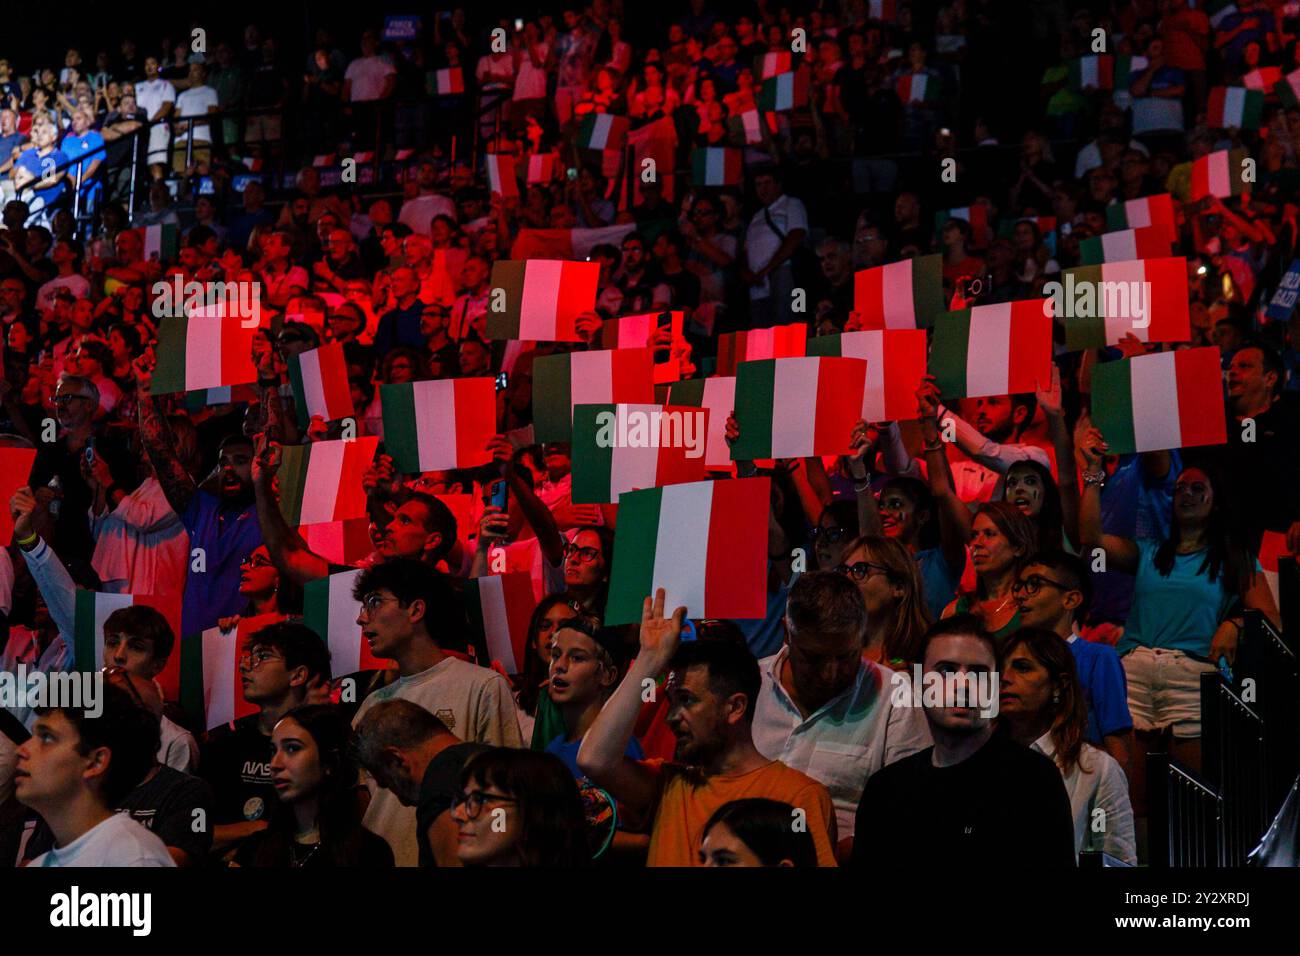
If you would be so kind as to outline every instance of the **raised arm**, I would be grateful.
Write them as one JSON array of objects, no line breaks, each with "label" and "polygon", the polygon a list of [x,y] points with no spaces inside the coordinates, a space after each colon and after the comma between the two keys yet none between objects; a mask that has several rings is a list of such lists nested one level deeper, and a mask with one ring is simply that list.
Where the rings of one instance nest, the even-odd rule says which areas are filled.
[{"label": "raised arm", "polygon": [[875,458],[875,441],[872,436],[872,427],[864,420],[860,420],[855,424],[851,437],[850,446],[854,454],[846,457],[849,471],[853,479],[860,535],[883,536],[883,527],[879,513],[877,501],[871,487],[870,463]]},{"label": "raised arm", "polygon": [[534,490],[512,463],[512,448],[508,440],[502,435],[497,435],[488,443],[494,459],[507,483],[511,494],[518,503],[525,520],[536,534],[544,559],[553,567],[561,565],[564,559],[564,539],[550,510],[537,496]]},{"label": "raised arm", "polygon": [[301,586],[311,581],[327,576],[330,572],[329,561],[312,551],[296,530],[290,527],[282,514],[274,484],[280,461],[280,444],[269,440],[264,433],[258,437],[252,471],[256,508],[260,528],[270,557],[280,573]]},{"label": "raised arm", "polygon": [[1039,407],[1043,409],[1048,426],[1056,462],[1058,487],[1061,500],[1063,527],[1069,542],[1075,543],[1079,540],[1078,525],[1079,495],[1073,436],[1065,421],[1061,395],[1062,393],[1059,368],[1052,364],[1052,380],[1048,388],[1039,390],[1036,394]]},{"label": "raised arm", "polygon": [[1089,427],[1078,449],[1085,462],[1083,489],[1080,496],[1079,517],[1080,549],[1087,550],[1101,547],[1113,570],[1132,572],[1136,570],[1140,552],[1136,543],[1130,539],[1105,533],[1102,528],[1101,509],[1101,487],[1105,476],[1103,456],[1107,447],[1099,430]]},{"label": "raised arm", "polygon": [[196,484],[176,454],[176,439],[161,410],[158,399],[152,395],[150,389],[154,360],[152,348],[135,362],[135,373],[137,385],[139,429],[142,440],[167,501],[178,515],[184,515],[198,490]]},{"label": "raised arm", "polygon": [[939,433],[938,413],[939,407],[939,389],[932,376],[927,375],[917,394],[924,451],[930,488],[938,510],[942,554],[948,567],[956,576],[965,565],[966,554],[965,549],[969,539],[972,519],[970,511],[956,495],[955,486],[945,448]]}]

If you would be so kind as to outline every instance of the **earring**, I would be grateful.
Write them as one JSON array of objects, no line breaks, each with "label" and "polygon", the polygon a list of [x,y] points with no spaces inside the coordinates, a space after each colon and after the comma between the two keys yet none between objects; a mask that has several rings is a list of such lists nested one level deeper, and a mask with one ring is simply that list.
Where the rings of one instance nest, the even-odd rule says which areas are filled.
[{"label": "earring", "polygon": [[1053,704],[1059,704],[1060,698],[1059,692],[1054,692],[1052,699]]}]

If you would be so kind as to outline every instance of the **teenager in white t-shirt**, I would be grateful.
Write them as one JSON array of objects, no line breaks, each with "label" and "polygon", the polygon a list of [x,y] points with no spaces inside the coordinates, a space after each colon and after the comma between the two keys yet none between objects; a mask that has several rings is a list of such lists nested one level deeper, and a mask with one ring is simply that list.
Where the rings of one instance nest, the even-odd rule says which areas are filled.
[{"label": "teenager in white t-shirt", "polygon": [[159,742],[158,722],[120,687],[105,683],[98,688],[98,708],[50,708],[36,717],[31,738],[19,748],[14,784],[17,800],[39,813],[55,835],[55,847],[30,863],[37,867],[172,867],[176,865],[162,840],[126,815],[116,813],[110,808],[130,792],[152,767]]}]

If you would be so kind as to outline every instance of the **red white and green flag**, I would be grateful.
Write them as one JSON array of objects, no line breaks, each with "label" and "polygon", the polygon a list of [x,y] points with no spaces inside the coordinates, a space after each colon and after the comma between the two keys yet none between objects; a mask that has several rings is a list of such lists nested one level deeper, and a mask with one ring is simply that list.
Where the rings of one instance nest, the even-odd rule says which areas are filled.
[{"label": "red white and green flag", "polygon": [[534,437],[537,442],[566,442],[572,440],[573,406],[588,404],[650,404],[655,401],[654,380],[654,350],[632,348],[581,352],[539,357],[534,362],[533,404],[534,416]]},{"label": "red white and green flag", "polygon": [[656,404],[592,404],[573,407],[572,475],[572,499],[574,503],[617,503],[624,493],[705,479],[705,455],[708,430],[708,409]]},{"label": "red white and green flag", "polygon": [[758,103],[759,109],[764,111],[779,112],[786,111],[806,106],[808,101],[808,83],[806,70],[796,69],[766,78],[762,82]]},{"label": "red white and green flag", "polygon": [[1247,89],[1260,91],[1266,94],[1271,93],[1277,84],[1282,81],[1283,75],[1280,67],[1274,66],[1264,66],[1251,70],[1242,77],[1242,83]]},{"label": "red white and green flag", "polygon": [[1112,231],[1150,227],[1157,227],[1161,230],[1171,244],[1177,241],[1178,233],[1172,196],[1168,193],[1114,203],[1106,208],[1107,228]]},{"label": "red white and green flag", "polygon": [[157,679],[167,700],[177,700],[180,692],[181,654],[180,644],[181,626],[181,596],[179,592],[168,595],[139,595],[101,592],[77,589],[75,593],[73,636],[73,666],[77,670],[91,673],[104,669],[104,622],[117,610],[137,605],[154,608],[166,618],[174,636],[173,650],[162,672],[158,674]]},{"label": "red white and green flag", "polygon": [[845,453],[853,426],[860,417],[866,381],[866,361],[854,358],[810,356],[742,362],[736,371],[735,416],[740,433],[730,452],[736,461]]},{"label": "red white and green flag", "polygon": [[942,96],[941,84],[937,75],[925,73],[908,73],[899,78],[896,84],[896,91],[902,103],[931,103],[938,102]]},{"label": "red white and green flag", "polygon": [[1300,68],[1282,77],[1276,87],[1276,92],[1283,106],[1290,108],[1300,107]]},{"label": "red white and green flag", "polygon": [[1195,201],[1211,196],[1226,198],[1245,192],[1242,161],[1248,156],[1245,149],[1217,150],[1193,161],[1190,200]]},{"label": "red white and green flag", "polygon": [[506,154],[490,154],[485,155],[485,162],[490,194],[498,194],[505,198],[518,198],[519,194],[518,181],[516,175],[516,162],[513,156]]},{"label": "red white and green flag", "polygon": [[1085,265],[1097,265],[1139,259],[1149,259],[1169,257],[1172,251],[1172,246],[1162,226],[1149,226],[1133,229],[1128,229],[1109,232],[1082,240],[1079,245],[1081,263]]},{"label": "red white and green flag", "polygon": [[716,371],[719,375],[735,375],[739,363],[763,359],[798,357],[806,355],[807,327],[803,322],[724,334],[719,335]]},{"label": "red white and green flag", "polygon": [[625,143],[629,129],[629,120],[625,117],[607,113],[592,113],[585,117],[580,125],[577,137],[577,147],[602,151],[621,149]]},{"label": "red white and green flag", "polygon": [[866,329],[913,329],[930,327],[938,315],[945,311],[943,296],[941,255],[927,255],[857,271],[854,280],[854,310],[859,313]]},{"label": "red white and green flag", "polygon": [[357,578],[365,569],[356,569],[328,575],[305,584],[303,592],[303,623],[326,642],[330,653],[331,674],[339,676],[365,671],[386,669],[391,662],[374,656],[357,622],[361,607],[360,602],[353,597],[353,587]]},{"label": "red white and green flag", "polygon": [[174,259],[179,249],[179,226],[164,224],[141,227],[134,230],[139,236],[142,244],[144,261]]},{"label": "red white and green flag", "polygon": [[767,534],[770,482],[766,477],[688,483],[628,493],[622,496],[605,621],[609,625],[633,623],[641,620],[644,599],[662,588],[666,591],[665,612],[684,605],[690,618],[762,619],[767,609]]},{"label": "red white and green flag", "polygon": [[1086,266],[1065,270],[1060,277],[1060,300],[1053,303],[1052,313],[1064,324],[1067,350],[1098,348],[1117,344],[1129,333],[1146,342],[1184,342],[1190,339],[1190,323],[1186,279],[1186,260],[1181,256],[1106,263],[1099,266]]},{"label": "red white and green flag", "polygon": [[972,247],[981,248],[985,244],[990,233],[990,228],[987,213],[987,208],[982,202],[968,207],[958,207],[939,211],[935,217],[935,236],[941,235],[944,225],[951,219],[960,219],[969,223],[972,231]]},{"label": "red white and green flag", "polygon": [[784,73],[793,71],[793,57],[791,52],[771,52],[760,55],[756,58],[758,62],[760,81]]},{"label": "red white and green flag", "polygon": [[1263,534],[1259,550],[1258,559],[1266,583],[1273,597],[1275,606],[1280,608],[1281,602],[1279,581],[1280,563],[1284,560],[1295,557],[1287,547],[1285,532],[1266,530]]},{"label": "red white and green flag", "polygon": [[924,329],[899,329],[893,330],[859,331],[815,337],[808,341],[808,355],[860,358],[866,361],[866,375],[860,416],[869,422],[912,420],[917,417],[916,393],[927,371],[927,337]]},{"label": "red white and green flag", "polygon": [[521,229],[511,247],[510,256],[512,260],[556,259],[568,260],[572,259],[585,260],[597,245],[606,244],[620,245],[623,237],[637,228],[635,222],[587,229]]},{"label": "red white and green flag", "polygon": [[521,571],[477,577],[466,582],[467,609],[472,623],[483,636],[490,662],[499,662],[507,674],[514,675],[523,672],[529,652],[527,638],[531,615],[537,604],[530,575]]},{"label": "red white and green flag", "polygon": [[948,398],[994,396],[1032,392],[1051,382],[1052,320],[1046,300],[1034,299],[973,307],[946,314],[936,321],[929,359],[929,370],[935,377],[942,395]]},{"label": "red white and green flag", "polygon": [[190,316],[165,316],[160,320],[158,330],[157,361],[151,384],[152,394],[166,394],[254,383],[257,377],[252,355],[252,344],[258,326],[245,327],[243,319],[236,315],[221,316],[216,313],[225,309],[221,306],[194,311]]},{"label": "red white and green flag", "polygon": [[[601,331],[601,348],[608,349],[644,348],[653,347],[655,332],[661,323],[668,322],[673,343],[683,340],[684,311],[672,311],[671,312],[645,313],[606,320]],[[678,381],[680,374],[680,363],[669,353],[666,360],[655,363],[655,383],[660,384]],[[659,357],[664,358],[664,352],[660,351]]]},{"label": "red white and green flag", "polygon": [[442,96],[460,94],[465,92],[463,73],[460,67],[438,69],[435,74],[435,88],[436,94]]},{"label": "red white and green flag", "polygon": [[722,147],[696,148],[692,154],[692,183],[697,186],[716,186],[737,185],[741,183],[743,167],[741,150]]},{"label": "red white and green flag", "polygon": [[1071,88],[1078,90],[1094,89],[1099,90],[1111,90],[1115,88],[1115,57],[1107,54],[1081,56],[1071,61],[1068,66],[1068,76]]},{"label": "red white and green flag", "polygon": [[493,265],[490,297],[496,297],[503,290],[504,312],[488,307],[487,334],[491,339],[520,339],[534,341],[581,341],[575,325],[577,316],[594,308],[600,267],[598,262],[535,259],[527,261],[500,260]]},{"label": "red white and green flag", "polygon": [[355,415],[342,343],[330,343],[291,357],[287,367],[300,423],[304,428],[312,416],[321,416],[326,422],[334,421]]},{"label": "red white and green flag", "polygon": [[369,532],[370,520],[368,516],[336,521],[297,526],[297,531],[311,551],[334,565],[355,565],[375,551]]},{"label": "red white and green flag", "polygon": [[1265,95],[1262,91],[1235,87],[1215,87],[1210,92],[1206,122],[1209,127],[1219,129],[1259,129],[1263,116]]},{"label": "red white and green flag", "polygon": [[1092,422],[1102,433],[1112,454],[1127,454],[1225,443],[1226,423],[1219,350],[1213,346],[1143,355],[1099,364],[1092,373]]},{"label": "red white and green flag", "polygon": [[555,179],[559,164],[559,157],[555,152],[548,153],[536,153],[529,155],[526,173],[526,183],[531,184],[543,184],[548,183]]},{"label": "red white and green flag", "polygon": [[353,439],[310,442],[306,445],[282,446],[278,480],[281,513],[290,527],[359,518],[366,516],[366,495],[361,483],[362,476],[373,461],[379,441],[378,437],[359,437]]},{"label": "red white and green flag", "polygon": [[704,461],[706,470],[734,473],[735,469],[725,435],[727,418],[731,415],[735,407],[735,376],[715,376],[691,379],[674,383],[670,386],[668,398],[670,404],[708,410],[708,431]]},{"label": "red white and green flag", "polygon": [[245,699],[239,662],[250,637],[268,625],[285,620],[282,614],[267,614],[241,619],[237,627],[225,632],[215,627],[182,641],[180,649],[180,701],[184,709],[207,731],[258,712],[258,707]]},{"label": "red white and green flag", "polygon": [[896,19],[897,8],[896,0],[867,0],[867,15],[869,19],[884,22],[890,22]]},{"label": "red white and green flag", "polygon": [[496,433],[496,400],[494,379],[487,377],[421,381],[380,387],[386,452],[393,456],[397,472],[404,474],[477,467],[492,460],[486,445]]}]

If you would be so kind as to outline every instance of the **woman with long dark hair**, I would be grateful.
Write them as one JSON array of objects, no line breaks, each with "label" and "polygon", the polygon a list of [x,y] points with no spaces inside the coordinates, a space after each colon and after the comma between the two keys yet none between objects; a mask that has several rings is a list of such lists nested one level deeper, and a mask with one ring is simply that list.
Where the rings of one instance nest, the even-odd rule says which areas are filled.
[{"label": "woman with long dark hair", "polygon": [[717,809],[705,824],[699,856],[701,865],[708,867],[789,867],[810,868],[818,866],[815,843],[807,829],[797,830],[790,825],[795,810],[789,803],[763,798],[747,798],[728,802]]},{"label": "woman with long dark hair", "polygon": [[1036,551],[1067,550],[1068,542],[1061,490],[1047,467],[1035,460],[1027,459],[1015,463],[1008,468],[1004,480],[1001,499],[1014,505],[1032,522],[1036,533]]},{"label": "woman with long dark hair", "polygon": [[1081,444],[1086,466],[1079,524],[1082,548],[1103,548],[1108,568],[1134,574],[1133,599],[1122,637],[1116,646],[1127,677],[1129,707],[1134,723],[1134,812],[1145,814],[1145,755],[1152,750],[1164,750],[1195,770],[1201,770],[1201,675],[1234,664],[1246,609],[1261,609],[1277,626],[1278,612],[1263,575],[1238,541],[1220,479],[1207,469],[1189,464],[1176,478],[1168,536],[1161,540],[1134,540],[1103,533],[1099,492],[1106,476],[1101,463],[1108,447],[1098,429],[1090,428]]},{"label": "woman with long dark hair", "polygon": [[349,751],[351,728],[345,716],[333,705],[305,705],[288,712],[275,726],[272,736],[271,776],[279,801],[271,817],[269,827],[246,840],[235,855],[239,866],[272,867],[393,867],[395,858],[385,840],[361,826],[361,810],[357,799],[358,773]]},{"label": "woman with long dark hair", "polygon": [[567,600],[574,602],[583,609],[599,616],[603,616],[607,597],[613,552],[613,534],[608,527],[597,525],[579,525],[569,536],[564,548],[565,595]]},{"label": "woman with long dark hair", "polygon": [[[1117,761],[1106,752],[1086,742],[1088,719],[1087,706],[1071,647],[1054,632],[1025,626],[1012,634],[1001,648],[999,670],[1001,677],[999,727],[1018,742],[1044,754],[1057,764],[1069,795],[1074,821],[1076,852],[1102,851],[1133,866],[1137,864],[1133,817],[1126,776]],[[1106,825],[1098,833],[1092,825],[1099,808]]]},{"label": "woman with long dark hair", "polygon": [[850,576],[862,594],[868,610],[867,632],[863,657],[896,670],[905,670],[917,661],[920,643],[932,621],[923,598],[919,567],[900,540],[869,535],[856,538],[846,549],[842,563],[835,570]]},{"label": "woman with long dark hair", "polygon": [[[553,731],[561,722],[560,715],[550,703],[545,687],[548,678],[551,656],[551,645],[556,631],[563,622],[579,615],[563,594],[545,596],[535,608],[530,619],[526,643],[526,657],[522,672],[514,677],[516,686],[515,699],[519,711],[521,730],[524,741],[532,741],[533,749],[543,749],[554,735]],[[544,728],[546,739],[538,741],[534,736],[534,728],[540,723]]]},{"label": "woman with long dark hair", "polygon": [[549,754],[505,748],[491,748],[471,758],[461,773],[461,792],[452,800],[451,815],[459,830],[457,857],[465,866],[587,867],[592,861],[587,826],[575,778],[559,759]]},{"label": "woman with long dark hair", "polygon": [[976,588],[974,592],[963,592],[944,610],[943,617],[969,612],[975,614],[995,639],[1002,639],[1020,626],[1019,610],[1012,594],[1011,586],[1015,579],[1018,562],[1032,554],[1036,546],[1037,534],[1033,524],[1016,505],[1005,502],[986,502],[977,508],[971,524],[970,556],[976,575]]}]

